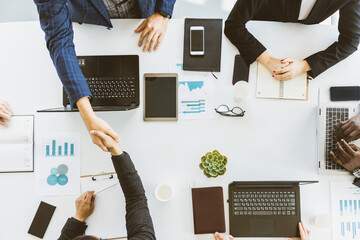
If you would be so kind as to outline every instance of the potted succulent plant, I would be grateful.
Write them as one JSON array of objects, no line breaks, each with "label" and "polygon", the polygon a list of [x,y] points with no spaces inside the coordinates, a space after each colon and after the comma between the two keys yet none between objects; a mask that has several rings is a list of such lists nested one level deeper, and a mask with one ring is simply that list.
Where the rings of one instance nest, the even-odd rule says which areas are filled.
[{"label": "potted succulent plant", "polygon": [[201,170],[203,170],[204,175],[208,177],[209,178],[215,178],[220,175],[223,175],[226,171],[227,157],[220,154],[219,151],[215,150],[214,151],[206,153],[205,156],[202,156],[200,165],[199,166]]}]

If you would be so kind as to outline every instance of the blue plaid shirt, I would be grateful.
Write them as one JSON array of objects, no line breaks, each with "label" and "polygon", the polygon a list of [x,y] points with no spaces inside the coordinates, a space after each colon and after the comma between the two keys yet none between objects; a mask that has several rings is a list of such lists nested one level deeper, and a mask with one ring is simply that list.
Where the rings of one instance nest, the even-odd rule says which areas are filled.
[{"label": "blue plaid shirt", "polygon": [[[102,0],[34,0],[38,10],[41,28],[45,33],[45,38],[47,47],[54,65],[65,89],[69,97],[71,107],[74,107],[76,103],[80,98],[88,96],[93,97],[79,66],[74,48],[72,22],[85,23],[100,25],[110,28],[113,27]],[[171,15],[176,0],[138,0],[142,18],[147,18],[155,12],[163,11]]]}]

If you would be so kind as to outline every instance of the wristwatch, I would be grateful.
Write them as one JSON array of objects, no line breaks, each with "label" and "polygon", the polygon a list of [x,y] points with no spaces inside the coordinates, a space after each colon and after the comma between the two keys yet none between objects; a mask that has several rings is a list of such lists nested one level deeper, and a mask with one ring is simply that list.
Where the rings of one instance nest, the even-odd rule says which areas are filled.
[{"label": "wristwatch", "polygon": [[159,11],[159,14],[164,17],[170,19],[171,17],[171,15],[163,11]]},{"label": "wristwatch", "polygon": [[353,171],[353,175],[357,178],[360,178],[360,168],[357,169]]}]

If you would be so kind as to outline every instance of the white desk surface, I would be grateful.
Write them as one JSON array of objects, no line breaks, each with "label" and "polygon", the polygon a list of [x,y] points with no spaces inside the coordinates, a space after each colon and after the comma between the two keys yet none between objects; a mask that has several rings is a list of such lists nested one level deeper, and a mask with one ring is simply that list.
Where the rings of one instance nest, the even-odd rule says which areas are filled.
[{"label": "white desk surface", "polygon": [[[234,180],[319,180],[319,183],[301,187],[302,219],[312,232],[312,239],[331,239],[331,230],[318,230],[310,224],[310,218],[321,213],[331,213],[330,203],[329,180],[353,179],[349,176],[318,176],[315,169],[316,161],[316,121],[317,93],[320,86],[323,90],[322,101],[329,101],[328,86],[358,83],[360,54],[356,53],[310,82],[308,101],[293,101],[256,99],[254,94],[256,83],[254,78],[250,79],[252,93],[250,97],[237,104],[233,99],[232,77],[234,56],[239,52],[224,35],[222,45],[221,72],[217,81],[209,74],[209,79],[214,82],[214,105],[226,104],[241,107],[247,111],[244,118],[229,118],[218,116],[209,120],[180,120],[176,122],[143,122],[142,117],[142,95],[139,109],[126,112],[97,113],[121,135],[121,147],[130,153],[144,184],[158,240],[213,239],[210,235],[194,236],[193,231],[193,222],[190,186],[206,186],[221,185],[224,189],[224,197],[227,201],[227,185]],[[35,134],[42,132],[72,131],[81,132],[81,174],[96,174],[101,170],[110,172],[113,168],[109,155],[93,145],[78,113],[36,113],[36,110],[62,106],[62,87],[45,46],[44,34],[40,28],[40,22],[0,23],[1,41],[0,48],[1,58],[0,98],[9,101],[14,110],[14,114],[35,114]],[[74,24],[76,52],[80,55],[95,55],[138,54],[140,59],[141,94],[143,73],[169,72],[169,61],[183,58],[183,19],[169,20],[168,30],[162,44],[156,53],[142,53],[137,46],[138,35],[132,32],[142,20],[116,20],[111,31],[99,26]],[[1,199],[0,204],[0,239],[37,239],[26,234],[40,201],[45,201],[58,207],[43,239],[56,239],[68,217],[73,216],[75,212],[74,200],[79,196],[38,197],[34,193],[34,173],[0,174]],[[322,25],[310,26],[295,24],[252,22],[248,24],[250,30],[275,56],[284,57],[303,58],[327,47],[337,39],[338,33],[336,28]],[[201,155],[216,148],[229,159],[226,175],[215,179],[207,179],[198,167]],[[171,202],[161,203],[155,199],[154,190],[158,183],[170,183],[176,192]],[[225,203],[226,228],[228,232],[228,204]]]}]

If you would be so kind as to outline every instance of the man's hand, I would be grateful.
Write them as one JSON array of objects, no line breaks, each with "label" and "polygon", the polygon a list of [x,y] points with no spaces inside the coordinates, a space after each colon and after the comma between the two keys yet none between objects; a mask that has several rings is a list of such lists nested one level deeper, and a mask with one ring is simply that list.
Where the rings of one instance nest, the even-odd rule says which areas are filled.
[{"label": "man's hand", "polygon": [[341,124],[338,124],[334,130],[335,133],[334,136],[337,140],[343,139],[348,142],[350,142],[359,138],[360,138],[360,115],[356,115],[348,120],[340,123]]},{"label": "man's hand", "polygon": [[280,67],[273,70],[274,75],[273,75],[275,79],[282,81],[290,80],[303,73],[311,70],[310,66],[309,65],[306,60],[302,60],[302,61],[294,59],[288,58],[284,58],[286,59],[281,60],[282,65]]},{"label": "man's hand", "polygon": [[84,193],[76,200],[75,205],[76,203],[76,213],[74,217],[76,219],[83,222],[93,213],[94,209],[95,198],[94,191],[89,191]]},{"label": "man's hand", "polygon": [[158,48],[166,32],[168,20],[169,19],[164,17],[158,13],[154,13],[154,14],[142,22],[134,32],[138,33],[142,32],[139,39],[138,46],[141,47],[145,38],[146,38],[143,49],[142,49],[144,53],[146,51],[151,52],[153,48],[155,52]]},{"label": "man's hand", "polygon": [[[310,240],[310,231],[306,229],[302,222],[301,222],[298,224],[299,228],[299,229],[301,240]],[[292,238],[288,238],[288,240],[293,240]]]},{"label": "man's hand", "polygon": [[[215,240],[226,240],[225,237],[224,237],[217,232],[216,231],[213,235]],[[233,238],[235,237],[229,236],[229,240],[236,240]]]},{"label": "man's hand", "polygon": [[[95,115],[95,114],[92,109],[90,102],[87,97],[86,97],[79,99],[76,104],[79,109],[80,113],[89,133],[92,130],[98,130],[103,132],[110,136],[117,142],[119,142],[119,137],[117,133],[103,120]],[[99,137],[92,134],[89,136],[91,136],[93,143],[99,146],[103,151],[108,152],[110,151],[105,147],[105,146],[102,141]]]},{"label": "man's hand", "polygon": [[330,154],[334,160],[340,164],[346,169],[350,171],[353,171],[359,168],[360,168],[360,148],[353,144],[349,144],[343,139],[342,138],[341,143],[337,142],[337,148],[335,154],[331,150]]},{"label": "man's hand", "polygon": [[8,127],[6,121],[11,119],[12,111],[12,110],[10,106],[6,101],[0,100],[0,125],[3,125],[4,127]]},{"label": "man's hand", "polygon": [[111,137],[100,131],[95,130],[91,130],[93,131],[90,131],[91,135],[99,138],[102,142],[105,147],[110,151],[113,156],[118,156],[122,154],[123,153],[118,143]]}]

